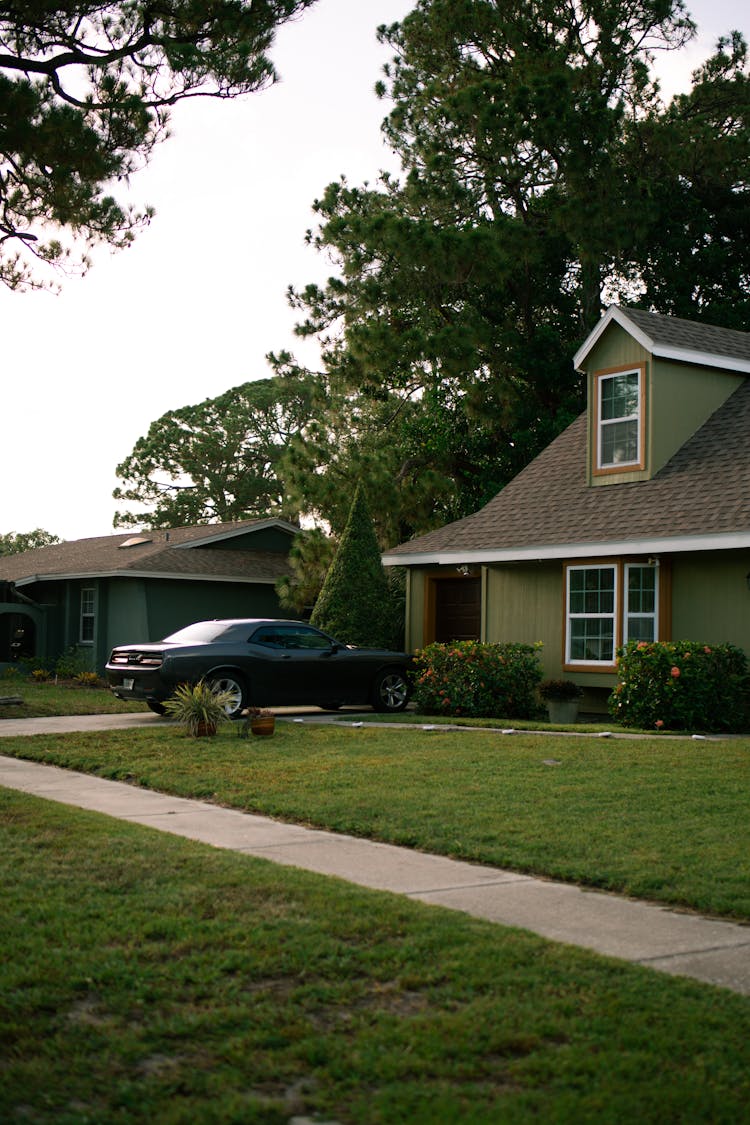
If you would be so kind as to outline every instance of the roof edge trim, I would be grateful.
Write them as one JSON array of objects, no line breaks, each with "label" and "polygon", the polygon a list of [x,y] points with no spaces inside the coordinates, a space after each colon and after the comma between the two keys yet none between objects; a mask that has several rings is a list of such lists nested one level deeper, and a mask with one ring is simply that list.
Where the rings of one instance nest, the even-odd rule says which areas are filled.
[{"label": "roof edge trim", "polygon": [[270,517],[262,520],[252,521],[248,525],[228,531],[219,532],[212,536],[199,537],[180,543],[167,543],[166,547],[177,550],[189,549],[199,546],[203,546],[263,530],[272,526],[296,535],[300,529],[287,521],[276,517]]},{"label": "roof edge trim", "polygon": [[57,573],[33,575],[14,580],[8,580],[15,588],[47,581],[82,580],[117,578],[127,579],[134,578],[165,579],[186,581],[236,583],[264,585],[274,585],[278,578],[266,578],[226,575],[206,575],[124,569],[106,571]]},{"label": "roof edge trim", "polygon": [[615,305],[610,305],[603,316],[573,357],[574,370],[579,370],[586,359],[610,324],[614,321],[644,348],[656,357],[698,365],[708,366],[750,375],[750,361],[734,356],[658,343],[630,319],[627,310]]},{"label": "roof edge trim", "polygon": [[558,560],[573,558],[591,558],[629,554],[685,553],[692,551],[743,549],[750,548],[750,531],[720,534],[667,537],[651,537],[633,540],[616,540],[593,543],[571,543],[514,548],[433,551],[396,554],[385,553],[381,559],[384,566],[451,565]]}]

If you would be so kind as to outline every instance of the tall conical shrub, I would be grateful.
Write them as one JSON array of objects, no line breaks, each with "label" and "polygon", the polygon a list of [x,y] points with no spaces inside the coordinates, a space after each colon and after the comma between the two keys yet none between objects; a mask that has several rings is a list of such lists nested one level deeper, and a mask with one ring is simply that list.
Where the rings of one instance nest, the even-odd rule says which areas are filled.
[{"label": "tall conical shrub", "polygon": [[380,552],[371,517],[361,487],[358,486],[340,543],[326,577],[311,618],[311,623],[344,643],[372,647],[392,647],[393,609],[389,586],[380,558]]}]

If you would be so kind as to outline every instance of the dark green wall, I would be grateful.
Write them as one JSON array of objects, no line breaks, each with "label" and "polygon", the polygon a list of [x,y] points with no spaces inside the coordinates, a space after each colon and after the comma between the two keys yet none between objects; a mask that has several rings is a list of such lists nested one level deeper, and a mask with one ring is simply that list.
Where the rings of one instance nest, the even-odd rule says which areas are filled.
[{"label": "dark green wall", "polygon": [[149,638],[131,638],[157,640],[186,625],[204,619],[232,617],[282,616],[273,585],[254,585],[238,583],[211,583],[163,579],[150,581],[146,585],[146,600]]},{"label": "dark green wall", "polygon": [[269,551],[287,554],[293,538],[291,534],[279,528],[269,527],[269,528],[221,540],[216,542],[196,545],[189,549],[194,550],[208,549],[213,550],[228,550]]}]

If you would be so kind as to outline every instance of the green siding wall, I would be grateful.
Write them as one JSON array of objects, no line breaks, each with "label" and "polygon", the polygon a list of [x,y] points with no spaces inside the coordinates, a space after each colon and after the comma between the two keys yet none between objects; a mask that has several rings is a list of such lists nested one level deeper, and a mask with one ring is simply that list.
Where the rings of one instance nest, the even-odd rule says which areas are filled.
[{"label": "green siding wall", "polygon": [[[588,436],[589,483],[596,487],[605,487],[649,478],[659,471],[678,450],[744,381],[744,376],[712,368],[654,358],[620,326],[613,322],[588,357],[585,366],[588,378],[589,421]],[[594,431],[595,421],[593,379],[594,372],[630,365],[645,364],[646,394],[646,469],[594,477],[591,472],[596,438]]]},{"label": "green siding wall", "polygon": [[750,659],[750,594],[746,577],[750,571],[750,551],[704,552],[672,557],[672,638],[716,643],[727,642],[743,648]]},{"label": "green siding wall", "polygon": [[272,551],[286,554],[289,550],[293,537],[290,533],[278,528],[272,527],[236,536],[210,543],[194,546],[189,549],[194,550],[208,549],[213,550],[225,550]]},{"label": "green siding wall", "polygon": [[281,616],[273,585],[255,585],[236,583],[206,583],[187,581],[160,580],[148,582],[146,593],[149,639],[157,640],[190,623],[204,619],[231,617]]},{"label": "green siding wall", "polygon": [[406,623],[405,638],[405,644],[406,650],[411,652],[422,647],[424,643],[425,574],[418,569],[408,568],[407,575]]},{"label": "green siding wall", "polygon": [[115,578],[110,580],[110,595],[108,599],[108,610],[105,628],[106,636],[106,644],[105,663],[111,650],[115,645],[131,643],[140,639],[149,639],[147,602],[146,597],[145,582],[141,579],[119,579]]},{"label": "green siding wall", "polygon": [[710,368],[703,368],[661,360],[654,360],[649,384],[650,392],[647,462],[651,475],[655,474],[744,381],[744,377]]},{"label": "green siding wall", "polygon": [[627,332],[618,323],[612,322],[587,357],[585,368],[588,374],[605,369],[630,364],[636,365],[646,362],[650,359],[649,353]]},{"label": "green siding wall", "polygon": [[558,562],[527,565],[499,566],[488,567],[487,579],[486,636],[488,641],[519,642],[532,644],[542,640],[541,660],[546,677],[559,676],[561,672],[562,654],[562,589],[561,566]]}]

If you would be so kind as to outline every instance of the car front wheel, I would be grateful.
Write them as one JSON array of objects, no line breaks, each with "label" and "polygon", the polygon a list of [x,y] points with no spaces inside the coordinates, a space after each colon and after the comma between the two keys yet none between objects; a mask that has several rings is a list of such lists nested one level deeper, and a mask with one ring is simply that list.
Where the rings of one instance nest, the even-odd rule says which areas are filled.
[{"label": "car front wheel", "polygon": [[247,691],[243,680],[237,674],[226,672],[228,673],[216,673],[207,677],[208,684],[215,692],[229,692],[231,696],[230,702],[226,705],[225,710],[228,718],[233,719],[238,717],[247,704]]},{"label": "car front wheel", "polygon": [[374,710],[382,713],[402,711],[407,705],[409,694],[408,682],[404,673],[399,670],[393,669],[381,673],[374,682],[371,701]]}]

